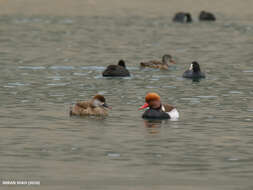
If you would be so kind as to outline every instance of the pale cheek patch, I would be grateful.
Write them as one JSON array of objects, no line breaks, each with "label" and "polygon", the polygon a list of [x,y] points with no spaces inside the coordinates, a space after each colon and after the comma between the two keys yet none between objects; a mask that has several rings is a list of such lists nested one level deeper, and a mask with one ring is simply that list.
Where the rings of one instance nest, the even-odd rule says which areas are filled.
[{"label": "pale cheek patch", "polygon": [[101,102],[99,100],[95,99],[93,104],[95,104],[93,105],[97,107],[101,105]]},{"label": "pale cheek patch", "polygon": [[193,70],[193,65],[191,64],[189,68],[189,70]]}]

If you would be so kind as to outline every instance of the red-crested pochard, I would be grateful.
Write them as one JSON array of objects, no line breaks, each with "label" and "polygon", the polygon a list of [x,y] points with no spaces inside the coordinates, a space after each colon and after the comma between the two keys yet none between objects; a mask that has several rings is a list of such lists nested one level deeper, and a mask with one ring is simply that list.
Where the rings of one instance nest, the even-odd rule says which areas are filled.
[{"label": "red-crested pochard", "polygon": [[175,107],[168,104],[162,104],[160,96],[156,93],[148,93],[145,98],[145,104],[138,109],[141,110],[146,108],[150,108],[143,113],[142,117],[146,119],[166,119],[177,120],[179,117],[179,113]]}]

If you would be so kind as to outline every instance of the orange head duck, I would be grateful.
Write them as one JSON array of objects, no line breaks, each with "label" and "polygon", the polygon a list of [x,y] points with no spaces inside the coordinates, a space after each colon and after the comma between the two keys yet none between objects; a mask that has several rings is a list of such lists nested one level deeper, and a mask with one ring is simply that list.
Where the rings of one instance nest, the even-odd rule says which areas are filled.
[{"label": "orange head duck", "polygon": [[70,108],[70,115],[88,116],[104,116],[108,115],[108,108],[112,108],[107,105],[106,100],[104,97],[104,96],[97,94],[99,95],[95,95],[90,101],[82,101],[78,102],[74,105],[75,106]]},{"label": "orange head duck", "polygon": [[163,54],[162,61],[154,61],[156,60],[145,62],[141,62],[140,65],[142,67],[146,67],[160,69],[168,70],[170,66],[171,65],[175,64],[175,62],[172,57],[171,55],[167,54],[165,54],[164,56]]},{"label": "orange head duck", "polygon": [[160,96],[156,93],[155,93],[151,92],[153,93],[148,93],[145,98],[145,104],[139,108],[139,110],[146,109],[144,108],[149,108],[144,112],[142,117],[146,119],[169,119],[176,120],[179,118],[179,114],[176,108],[168,104],[162,104]]}]

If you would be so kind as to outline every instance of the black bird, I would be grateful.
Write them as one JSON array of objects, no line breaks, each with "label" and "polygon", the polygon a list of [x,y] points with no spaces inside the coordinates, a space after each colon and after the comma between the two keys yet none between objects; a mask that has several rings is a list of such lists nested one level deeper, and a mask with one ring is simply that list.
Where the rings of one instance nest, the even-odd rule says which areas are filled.
[{"label": "black bird", "polygon": [[199,15],[199,20],[202,21],[215,21],[216,19],[216,18],[213,13],[208,12],[204,11],[201,11]]},{"label": "black bird", "polygon": [[187,23],[191,23],[192,22],[192,18],[190,13],[181,12],[177,12],[179,13],[176,13],[173,19],[174,22]]},{"label": "black bird", "polygon": [[185,78],[189,78],[196,79],[205,78],[205,73],[201,72],[199,63],[195,61],[191,63],[190,68],[183,73],[183,77]]},{"label": "black bird", "polygon": [[126,69],[125,62],[124,60],[119,60],[118,65],[110,65],[104,70],[102,74],[103,74],[104,77],[126,77],[130,76],[130,74],[128,70]]}]

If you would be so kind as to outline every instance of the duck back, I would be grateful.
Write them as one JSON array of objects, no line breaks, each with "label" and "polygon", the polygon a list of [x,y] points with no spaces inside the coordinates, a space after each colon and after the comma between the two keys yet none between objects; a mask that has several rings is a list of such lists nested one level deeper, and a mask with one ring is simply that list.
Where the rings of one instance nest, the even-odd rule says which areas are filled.
[{"label": "duck back", "polygon": [[184,78],[205,78],[205,74],[202,72],[201,71],[197,72],[193,72],[192,70],[188,70],[184,72],[183,75]]},{"label": "duck back", "polygon": [[216,17],[214,16],[215,15],[209,12],[201,11],[200,15],[199,16],[199,20],[202,21],[215,21],[216,19]]},{"label": "duck back", "polygon": [[145,111],[142,116],[144,119],[170,119],[170,115],[163,111],[154,109],[149,109]]},{"label": "duck back", "polygon": [[117,65],[110,65],[106,68],[107,69],[103,71],[103,76],[106,77],[125,77],[130,76],[130,74],[128,70],[124,67]]},{"label": "duck back", "polygon": [[76,104],[75,104],[73,108],[70,108],[70,113],[71,117],[72,115],[81,116],[106,116],[108,115],[108,111],[105,108],[101,107],[93,107],[90,102],[84,101],[83,102],[79,102]]},{"label": "duck back", "polygon": [[162,62],[156,61],[151,61],[147,62],[141,62],[140,65],[142,67],[146,67],[158,69],[163,69],[167,70],[169,66],[167,65],[169,64],[163,64]]}]

